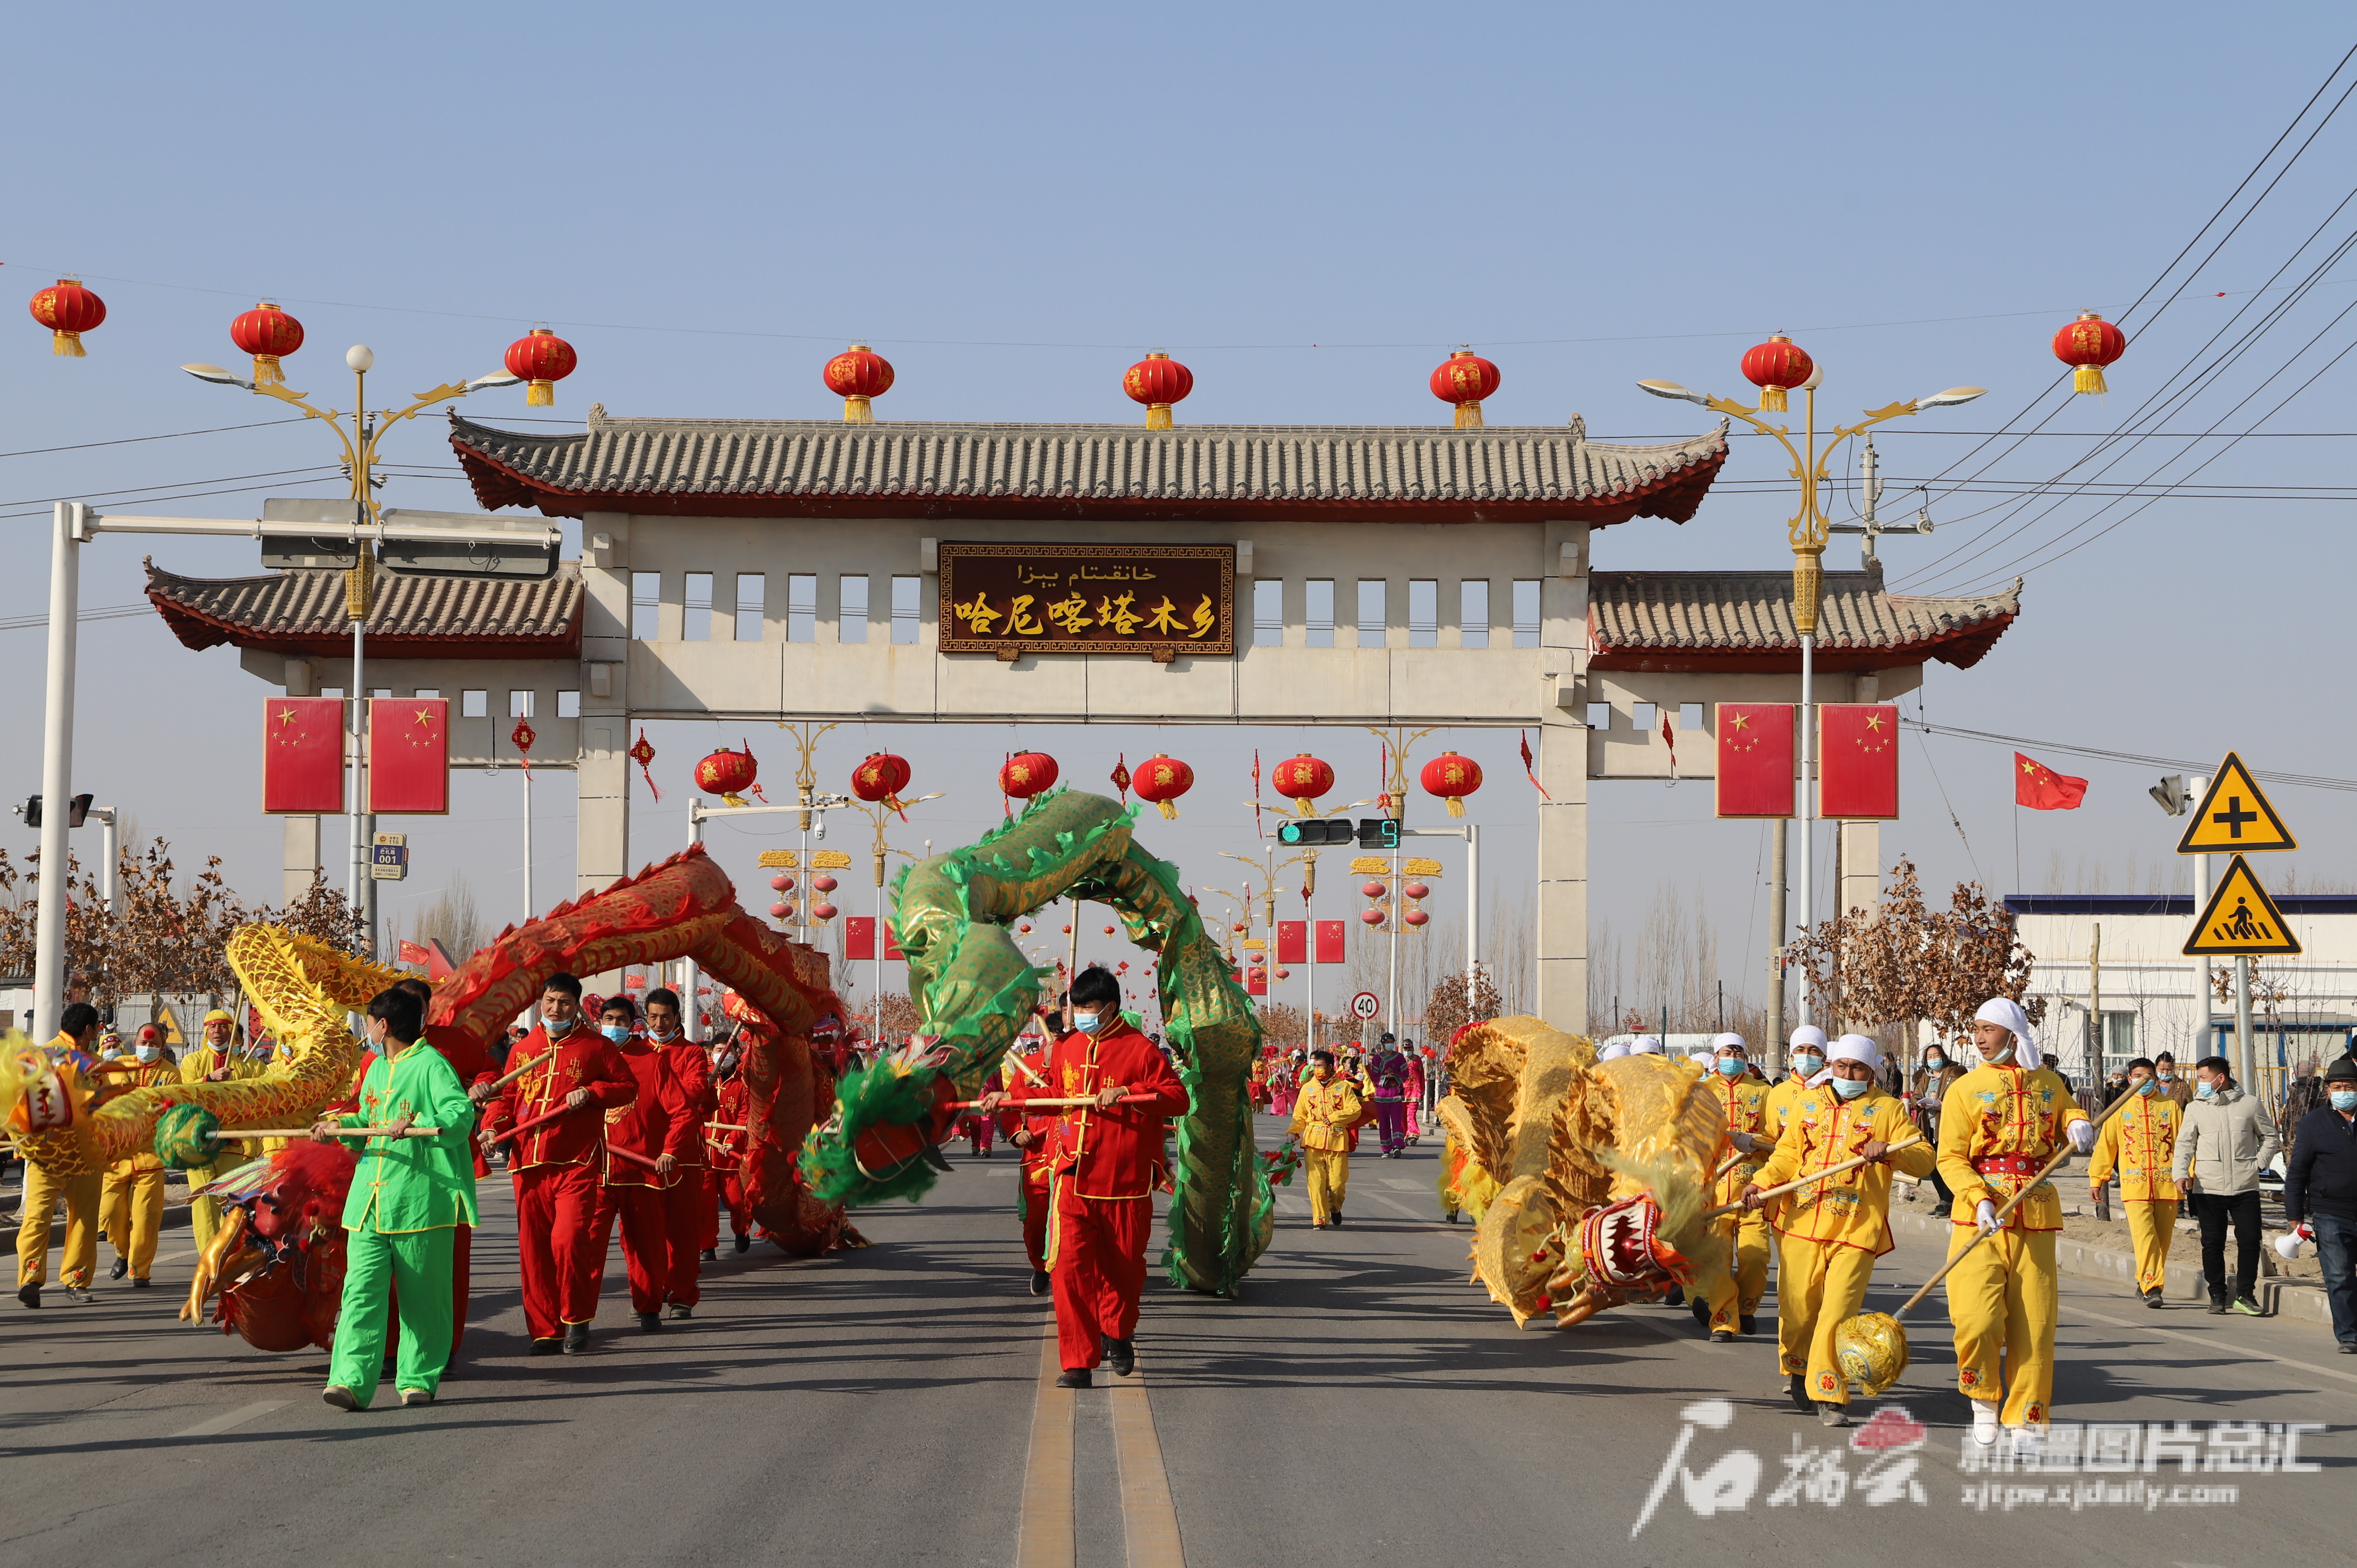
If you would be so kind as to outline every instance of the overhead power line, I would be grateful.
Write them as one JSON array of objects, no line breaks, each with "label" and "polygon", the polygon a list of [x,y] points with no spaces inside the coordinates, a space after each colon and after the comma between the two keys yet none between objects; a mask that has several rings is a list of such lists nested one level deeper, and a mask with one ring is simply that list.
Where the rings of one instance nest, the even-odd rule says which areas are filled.
[{"label": "overhead power line", "polygon": [[[1928,734],[2007,746],[2085,757],[2121,763],[2207,773],[2215,764],[2185,759],[2140,754],[1925,723],[1901,714],[1901,725]],[[2357,791],[2357,780],[2256,769],[2250,770],[2256,779],[2287,786],[2343,791]]]}]

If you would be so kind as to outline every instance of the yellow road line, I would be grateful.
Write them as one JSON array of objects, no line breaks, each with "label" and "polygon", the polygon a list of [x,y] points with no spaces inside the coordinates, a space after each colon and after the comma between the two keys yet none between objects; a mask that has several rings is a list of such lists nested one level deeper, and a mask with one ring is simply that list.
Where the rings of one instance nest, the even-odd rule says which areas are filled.
[{"label": "yellow road line", "polygon": [[1074,1562],[1074,1392],[1053,1386],[1060,1369],[1054,1322],[1050,1317],[1044,1334],[1023,1487],[1016,1568],[1071,1568]]},{"label": "yellow road line", "polygon": [[1110,1396],[1129,1568],[1185,1568],[1184,1553],[1165,1463],[1146,1391],[1141,1376],[1115,1380]]}]

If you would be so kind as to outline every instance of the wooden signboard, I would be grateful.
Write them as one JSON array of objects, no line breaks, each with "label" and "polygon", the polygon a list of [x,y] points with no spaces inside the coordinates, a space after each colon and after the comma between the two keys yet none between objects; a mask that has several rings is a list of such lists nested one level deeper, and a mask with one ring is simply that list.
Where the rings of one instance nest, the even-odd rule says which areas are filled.
[{"label": "wooden signboard", "polygon": [[1028,654],[1145,654],[1165,663],[1181,653],[1231,656],[1234,653],[1234,549],[1232,545],[943,542],[939,545],[939,648],[943,653],[989,653],[1008,661]]}]

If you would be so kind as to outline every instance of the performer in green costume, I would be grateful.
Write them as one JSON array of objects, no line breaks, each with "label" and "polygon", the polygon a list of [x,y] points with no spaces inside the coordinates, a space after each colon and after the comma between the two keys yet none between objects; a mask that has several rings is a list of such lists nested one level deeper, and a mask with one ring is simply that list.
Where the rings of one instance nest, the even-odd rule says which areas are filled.
[{"label": "performer in green costume", "polygon": [[[350,1412],[368,1409],[379,1382],[384,1352],[389,1287],[398,1286],[401,1328],[395,1382],[404,1405],[432,1403],[449,1351],[453,1323],[453,1227],[479,1222],[469,1138],[474,1107],[446,1058],[421,1041],[424,1011],[414,994],[390,988],[369,1003],[370,1057],[353,1114],[323,1118],[311,1132],[321,1142],[338,1141],[345,1128],[383,1126],[389,1133],[363,1139],[342,1219],[348,1234],[348,1262],[324,1402]],[[412,1122],[440,1129],[435,1136],[404,1137]]]}]

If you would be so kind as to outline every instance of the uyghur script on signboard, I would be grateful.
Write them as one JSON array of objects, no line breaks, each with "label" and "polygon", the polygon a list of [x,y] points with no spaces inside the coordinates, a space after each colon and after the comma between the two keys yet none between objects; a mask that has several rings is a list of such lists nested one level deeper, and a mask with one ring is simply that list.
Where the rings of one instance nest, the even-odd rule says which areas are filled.
[{"label": "uyghur script on signboard", "polygon": [[1163,661],[1181,654],[1233,654],[1234,546],[1068,543],[999,543],[943,542],[939,547],[939,646],[942,652],[987,652],[1007,660],[1027,653],[1145,653]]}]

